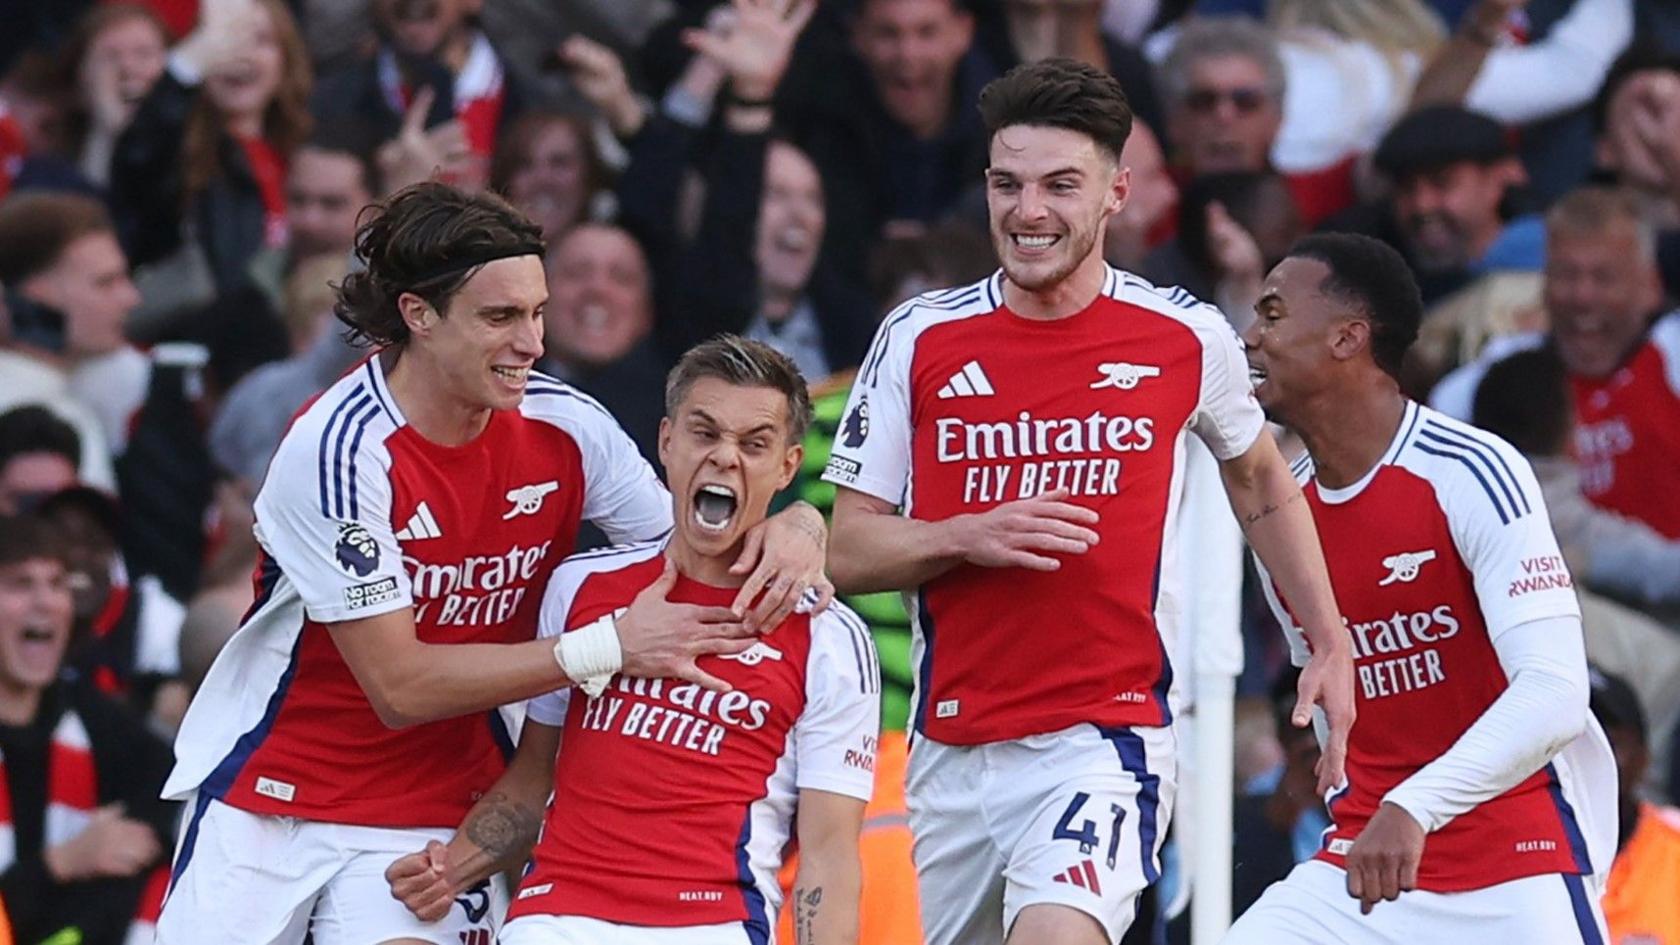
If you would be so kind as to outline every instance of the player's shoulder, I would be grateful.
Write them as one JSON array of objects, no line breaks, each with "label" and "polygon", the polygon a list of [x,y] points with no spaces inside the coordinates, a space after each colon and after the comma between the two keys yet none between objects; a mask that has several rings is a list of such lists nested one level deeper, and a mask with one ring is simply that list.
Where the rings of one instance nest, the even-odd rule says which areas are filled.
[{"label": "player's shoulder", "polygon": [[1003,306],[1002,275],[1001,269],[986,278],[963,285],[924,292],[904,301],[889,312],[883,320],[857,377],[867,384],[873,384],[884,361],[909,356],[927,329],[942,324],[992,314]]},{"label": "player's shoulder", "polygon": [[263,487],[265,492],[274,489],[318,491],[325,514],[342,519],[355,517],[344,506],[355,493],[361,475],[375,468],[388,468],[389,456],[384,443],[404,424],[381,374],[368,359],[344,375],[299,412],[279,444]]},{"label": "player's shoulder", "polygon": [[529,373],[524,396],[519,407],[520,415],[526,419],[553,425],[572,433],[585,433],[596,430],[618,429],[618,423],[609,410],[597,400],[572,385],[550,375],[533,370]]},{"label": "player's shoulder", "polygon": [[[848,678],[856,680],[863,692],[880,692],[879,661],[868,626],[856,612],[838,600],[833,600],[823,612],[813,614],[810,621],[812,655],[827,653],[833,661],[833,669]],[[808,598],[814,599],[815,591],[808,591]]]},{"label": "player's shoulder", "polygon": [[653,540],[614,545],[574,553],[563,560],[556,568],[556,576],[575,577],[578,582],[589,576],[625,570],[647,562],[660,554],[666,545],[666,537]]},{"label": "player's shoulder", "polygon": [[1201,300],[1185,288],[1178,286],[1158,286],[1141,276],[1122,270],[1109,268],[1103,294],[1117,301],[1178,321],[1199,334],[1216,333],[1227,336],[1234,336],[1235,332],[1226,318],[1215,306]]},{"label": "player's shoulder", "polygon": [[584,584],[594,578],[609,578],[620,573],[646,567],[664,551],[665,539],[612,546],[576,553],[563,560],[555,569],[545,590],[539,626],[542,636],[554,636],[564,629],[564,619],[571,610]]},{"label": "player's shoulder", "polygon": [[1450,518],[1456,511],[1495,515],[1505,524],[1534,513],[1539,506],[1538,490],[1530,464],[1518,450],[1501,437],[1423,405],[1409,404],[1394,462],[1432,483]]}]

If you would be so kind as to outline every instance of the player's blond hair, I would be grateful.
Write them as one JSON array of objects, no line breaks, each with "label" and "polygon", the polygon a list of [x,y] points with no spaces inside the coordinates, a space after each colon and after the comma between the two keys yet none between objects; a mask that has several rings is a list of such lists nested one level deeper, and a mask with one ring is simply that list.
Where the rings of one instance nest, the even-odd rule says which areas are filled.
[{"label": "player's blond hair", "polygon": [[694,384],[702,378],[712,377],[733,385],[774,389],[787,397],[789,444],[801,442],[812,420],[813,412],[807,383],[792,359],[766,344],[732,334],[720,334],[688,350],[669,373],[666,386],[666,415],[675,421],[680,405]]}]

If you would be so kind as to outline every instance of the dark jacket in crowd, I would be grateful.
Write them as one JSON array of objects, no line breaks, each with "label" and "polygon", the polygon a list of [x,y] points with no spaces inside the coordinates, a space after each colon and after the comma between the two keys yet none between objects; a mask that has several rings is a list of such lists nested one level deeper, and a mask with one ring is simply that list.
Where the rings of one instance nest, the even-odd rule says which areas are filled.
[{"label": "dark jacket in crowd", "polygon": [[19,727],[0,725],[0,752],[4,753],[17,854],[12,867],[0,876],[0,892],[17,942],[38,943],[67,928],[79,929],[82,945],[121,945],[150,875],[150,869],[130,878],[107,878],[60,884],[49,875],[42,857],[47,799],[47,760],[53,731],[67,709],[74,708],[87,732],[95,765],[99,806],[122,802],[126,816],[152,826],[162,850],[171,850],[176,805],[159,800],[158,794],[172,765],[172,751],[127,710],[103,696],[86,681],[60,681],[46,691],[33,723]]},{"label": "dark jacket in crowd", "polygon": [[187,119],[199,93],[166,71],[141,103],[134,118],[117,141],[112,161],[109,197],[121,241],[131,265],[138,267],[165,259],[180,249],[189,225],[203,250],[217,294],[226,293],[248,282],[247,268],[252,258],[264,245],[267,213],[262,194],[242,145],[229,133],[218,134],[219,172],[188,206],[184,202],[183,143]]}]

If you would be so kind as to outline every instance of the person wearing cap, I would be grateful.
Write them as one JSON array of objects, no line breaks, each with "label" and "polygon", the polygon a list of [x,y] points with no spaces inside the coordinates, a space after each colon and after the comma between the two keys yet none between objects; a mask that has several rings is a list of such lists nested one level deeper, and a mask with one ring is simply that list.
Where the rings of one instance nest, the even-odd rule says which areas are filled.
[{"label": "person wearing cap", "polygon": [[1483,274],[1498,270],[1539,271],[1543,262],[1544,230],[1538,215],[1506,216],[1514,191],[1526,183],[1526,174],[1504,129],[1494,120],[1456,106],[1436,106],[1417,110],[1401,119],[1383,138],[1373,156],[1374,164],[1393,183],[1392,195],[1383,205],[1362,207],[1327,224],[1326,229],[1350,230],[1381,238],[1398,248],[1417,275],[1426,307]]},{"label": "person wearing cap", "polygon": [[1680,945],[1680,810],[1643,799],[1641,789],[1650,759],[1645,715],[1631,687],[1620,678],[1593,667],[1590,673],[1590,708],[1609,738],[1618,770],[1619,826],[1618,845],[1602,903],[1612,942],[1645,945]]}]

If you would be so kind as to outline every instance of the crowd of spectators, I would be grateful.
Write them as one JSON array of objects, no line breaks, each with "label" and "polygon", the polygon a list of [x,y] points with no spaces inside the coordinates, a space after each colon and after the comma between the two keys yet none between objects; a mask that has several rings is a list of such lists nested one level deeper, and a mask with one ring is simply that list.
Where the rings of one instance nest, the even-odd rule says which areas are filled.
[{"label": "crowd of spectators", "polygon": [[[794,494],[827,509],[833,490],[818,480],[852,377],[882,316],[907,297],[991,272],[982,183],[988,143],[975,106],[979,87],[1018,62],[1069,55],[1113,72],[1138,117],[1124,154],[1133,192],[1104,237],[1109,263],[1191,292],[1246,328],[1266,270],[1312,229],[1360,231],[1392,243],[1415,269],[1429,311],[1407,367],[1408,395],[1500,433],[1533,461],[1583,600],[1597,709],[1626,761],[1625,843],[1672,851],[1680,818],[1659,804],[1680,799],[1680,320],[1680,293],[1680,5],[1658,0],[18,0],[0,30],[0,805],[0,898],[17,941],[35,943],[74,926],[88,945],[120,941],[155,915],[173,814],[154,797],[190,693],[252,599],[252,502],[290,417],[363,355],[332,317],[332,286],[350,270],[357,217],[366,205],[427,177],[498,192],[543,228],[550,288],[542,369],[593,394],[652,458],[666,371],[685,347],[723,330],[765,341],[791,356],[812,383],[818,418]],[[1247,607],[1238,733],[1237,906],[1312,851],[1326,815],[1311,791],[1315,742],[1276,720],[1275,693],[1289,692],[1281,637],[1261,606]],[[1612,890],[1611,930],[1680,939],[1680,864],[1639,870],[1639,889]],[[876,632],[887,681],[885,720],[902,737],[910,680],[908,619],[895,595],[853,601]],[[1135,935],[1174,935],[1164,916]]]}]

